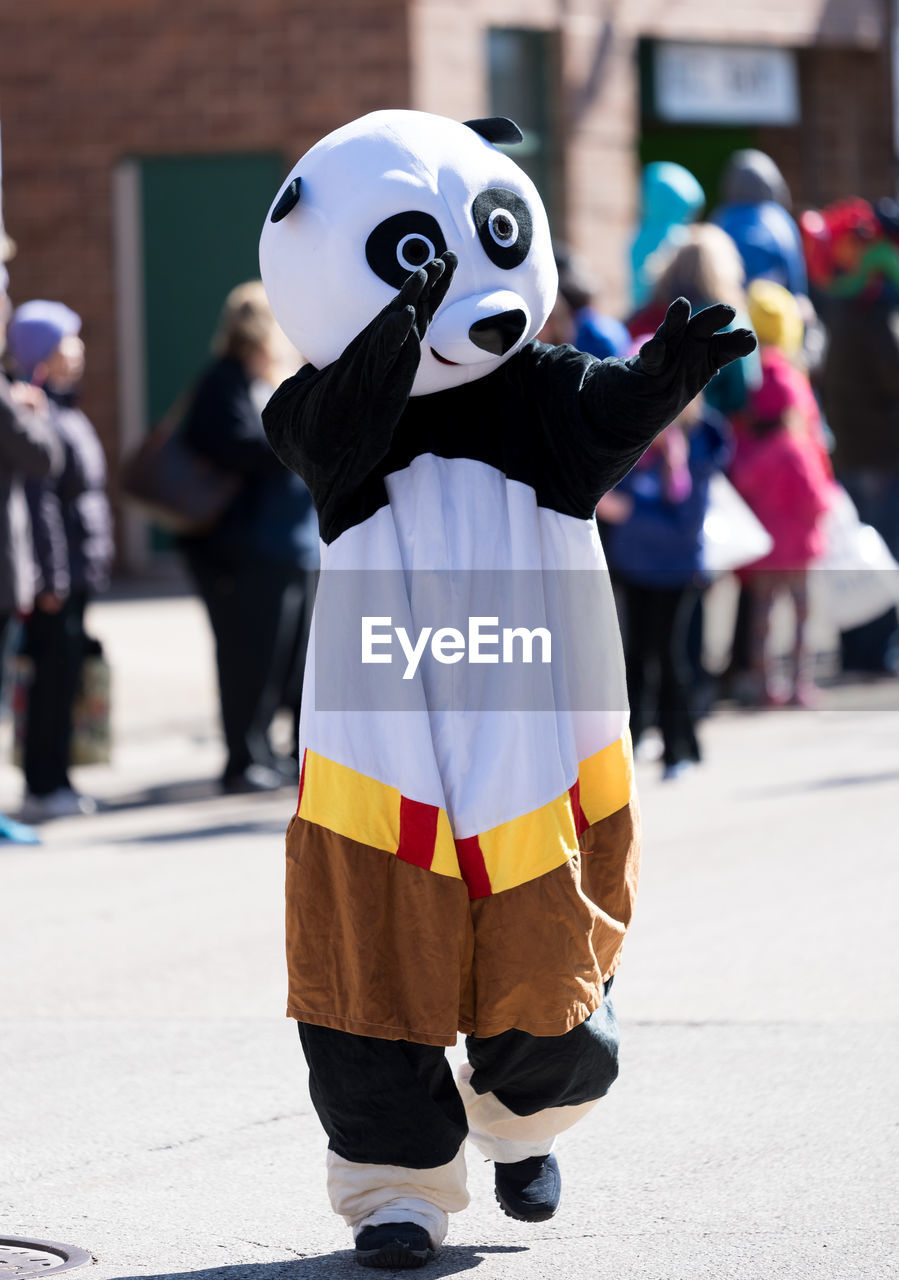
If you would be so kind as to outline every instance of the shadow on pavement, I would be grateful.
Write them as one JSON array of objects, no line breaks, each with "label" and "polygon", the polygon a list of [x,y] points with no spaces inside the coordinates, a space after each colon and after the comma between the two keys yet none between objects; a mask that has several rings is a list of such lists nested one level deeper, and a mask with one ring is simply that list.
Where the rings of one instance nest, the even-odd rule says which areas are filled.
[{"label": "shadow on pavement", "polygon": [[798,795],[814,791],[844,788],[862,785],[874,785],[899,781],[899,770],[889,770],[874,773],[813,779],[795,784],[788,784],[780,787],[772,786],[761,789],[755,789],[741,793],[745,797],[764,797]]},{"label": "shadow on pavement", "polygon": [[[329,1254],[289,1259],[275,1262],[233,1265],[178,1273],[162,1273],[155,1275],[116,1277],[115,1280],[325,1280],[329,1277],[356,1276],[361,1275],[351,1250],[340,1250]],[[445,1246],[421,1273],[430,1280],[457,1275],[481,1265],[483,1255],[527,1253],[527,1246],[485,1245],[481,1246]]]},{"label": "shadow on pavement", "polygon": [[229,836],[260,834],[283,836],[286,823],[283,819],[276,820],[252,820],[199,827],[192,827],[170,831],[130,836],[116,836],[112,843],[119,845],[160,845],[182,843],[186,840],[213,840]]},{"label": "shadow on pavement", "polygon": [[164,783],[141,789],[100,802],[100,811],[107,813],[121,812],[151,806],[189,804],[219,796],[221,792],[216,782],[208,777],[198,779],[187,779],[169,783]]},{"label": "shadow on pavement", "polygon": [[247,800],[262,799],[266,796],[281,795],[286,796],[296,792],[296,785],[291,781],[276,792],[223,794],[217,780],[206,777],[200,779],[189,779],[155,785],[100,802],[100,812],[115,813],[153,806],[189,804],[211,799],[232,800],[236,799]]}]

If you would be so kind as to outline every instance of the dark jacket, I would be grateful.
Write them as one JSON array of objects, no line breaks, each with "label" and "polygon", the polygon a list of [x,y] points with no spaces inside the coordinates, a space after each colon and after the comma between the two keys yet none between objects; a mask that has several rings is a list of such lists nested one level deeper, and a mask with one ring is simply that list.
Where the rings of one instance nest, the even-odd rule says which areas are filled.
[{"label": "dark jacket", "polygon": [[808,293],[808,280],[799,229],[788,211],[790,204],[789,190],[775,162],[763,152],[748,148],[733,154],[726,170],[723,185],[723,204],[712,213],[710,220],[723,228],[736,243],[745,267],[747,281],[762,278],[772,279],[794,293]]},{"label": "dark jacket", "polygon": [[26,487],[32,522],[40,589],[64,597],[70,592],[98,592],[107,588],[114,551],[113,522],[107,494],[107,466],[103,447],[91,422],[68,396],[49,394],[53,425],[64,448],[63,470],[53,480],[30,481]]},{"label": "dark jacket", "polygon": [[38,480],[48,476],[62,465],[62,448],[48,418],[18,409],[11,399],[7,381],[0,375],[0,615],[9,615],[17,609],[29,609],[33,599],[35,580],[30,523],[23,488],[23,479]]},{"label": "dark jacket", "polygon": [[827,329],[828,341],[821,369],[819,390],[823,412],[835,439],[833,462],[836,472],[865,468],[899,470],[899,299],[885,291],[878,300],[822,298],[818,304]]},{"label": "dark jacket", "polygon": [[184,437],[189,446],[225,470],[239,473],[244,484],[222,520],[206,535],[180,539],[183,548],[228,568],[259,560],[295,566],[299,570],[314,569],[318,563],[318,526],[310,494],[304,482],[280,462],[266,439],[259,410],[254,402],[249,379],[239,361],[225,357],[210,366],[199,381],[184,423]]}]

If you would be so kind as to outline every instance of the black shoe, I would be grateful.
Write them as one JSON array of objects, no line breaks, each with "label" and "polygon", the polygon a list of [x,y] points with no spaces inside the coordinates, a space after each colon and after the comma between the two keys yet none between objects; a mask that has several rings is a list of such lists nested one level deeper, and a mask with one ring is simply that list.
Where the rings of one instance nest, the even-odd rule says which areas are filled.
[{"label": "black shoe", "polygon": [[225,775],[222,780],[222,791],[226,794],[245,794],[278,790],[288,785],[287,779],[277,770],[264,765],[252,764],[239,773]]},{"label": "black shoe", "polygon": [[553,1154],[529,1158],[515,1163],[495,1163],[495,1190],[498,1203],[508,1216],[520,1221],[541,1222],[553,1217],[559,1206],[561,1195],[561,1178],[557,1160]]},{"label": "black shoe", "polygon": [[297,755],[274,755],[270,766],[285,779],[286,785],[298,785],[300,772]]},{"label": "black shoe", "polygon": [[355,1240],[355,1259],[362,1266],[391,1269],[415,1268],[423,1266],[427,1263],[431,1250],[428,1232],[417,1224],[404,1222],[395,1224],[391,1223],[365,1227]]}]

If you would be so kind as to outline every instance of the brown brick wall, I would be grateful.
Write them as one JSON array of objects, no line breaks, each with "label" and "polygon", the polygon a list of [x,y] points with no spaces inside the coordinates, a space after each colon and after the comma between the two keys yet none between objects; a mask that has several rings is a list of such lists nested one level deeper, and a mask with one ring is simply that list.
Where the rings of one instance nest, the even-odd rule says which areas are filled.
[{"label": "brown brick wall", "polygon": [[405,4],[400,0],[355,0],[324,4],[317,0],[106,0],[31,0],[26,4],[5,7],[0,23],[0,115],[2,122],[5,221],[20,250],[10,269],[14,301],[39,296],[62,298],[82,315],[89,356],[84,402],[114,460],[117,452],[117,409],[111,185],[115,162],[129,155],[227,151],[281,151],[290,163],[321,135],[350,118],[390,102],[402,106],[409,98],[409,58]]},{"label": "brown brick wall", "polygon": [[681,0],[625,0],[618,7],[622,23],[630,32],[672,40],[695,40],[715,42],[739,41],[799,46],[823,41],[835,44],[874,47],[884,43],[888,26],[886,16],[888,0],[726,0]]},{"label": "brown brick wall", "polygon": [[593,22],[583,14],[566,30],[564,48],[567,88],[565,98],[568,121],[566,159],[568,194],[566,224],[561,234],[590,265],[601,290],[600,305],[616,313],[624,311],[629,290],[629,246],[637,214],[639,171],[636,150],[639,133],[639,103],[635,40],[617,23]]},{"label": "brown brick wall", "polygon": [[804,123],[795,188],[800,202],[814,207],[851,194],[873,199],[895,193],[889,60],[886,47],[875,52],[847,49],[819,49],[804,55],[801,61],[802,110]]},{"label": "brown brick wall", "polygon": [[529,27],[558,32],[560,41],[561,78],[558,126],[564,160],[562,216],[553,233],[568,241],[583,255],[606,287],[609,305],[623,305],[626,287],[626,249],[634,218],[637,178],[635,151],[638,123],[634,41],[617,23],[607,24],[604,9],[592,0],[571,0],[562,7],[554,0],[419,0],[413,9],[412,40],[414,58],[412,103],[415,107],[461,118],[487,111],[486,31],[490,26]]}]

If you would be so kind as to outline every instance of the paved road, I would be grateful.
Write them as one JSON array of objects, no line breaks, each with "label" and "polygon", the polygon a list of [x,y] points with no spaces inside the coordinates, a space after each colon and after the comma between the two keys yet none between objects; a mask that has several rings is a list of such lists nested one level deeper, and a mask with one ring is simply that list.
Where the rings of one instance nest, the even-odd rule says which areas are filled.
[{"label": "paved road", "polygon": [[[624,1035],[622,1076],[592,1117],[557,1143],[565,1178],[564,1206],[552,1223],[530,1227],[508,1221],[493,1204],[489,1165],[470,1157],[471,1207],[454,1221],[448,1244],[426,1274],[451,1277],[474,1269],[482,1280],[557,1277],[664,1280],[805,1278],[885,1280],[899,1271],[897,961],[899,720],[891,690],[870,686],[830,694],[827,711],[718,715],[704,727],[708,763],[684,784],[662,785],[654,765],[640,765],[647,849],[639,909],[615,992]],[[293,797],[219,797],[209,782],[220,765],[206,632],[195,601],[137,599],[96,608],[93,623],[112,654],[117,676],[117,745],[115,766],[83,771],[79,781],[106,802],[98,815],[48,826],[40,849],[0,848],[0,1232],[71,1242],[94,1251],[96,1280],[158,1275],[184,1280],[309,1280],[357,1275],[343,1225],[330,1213],[323,1186],[324,1143],[309,1103],[294,1026],[282,1017],[282,835]],[[0,806],[14,803],[19,779],[6,764],[0,767]]]}]

